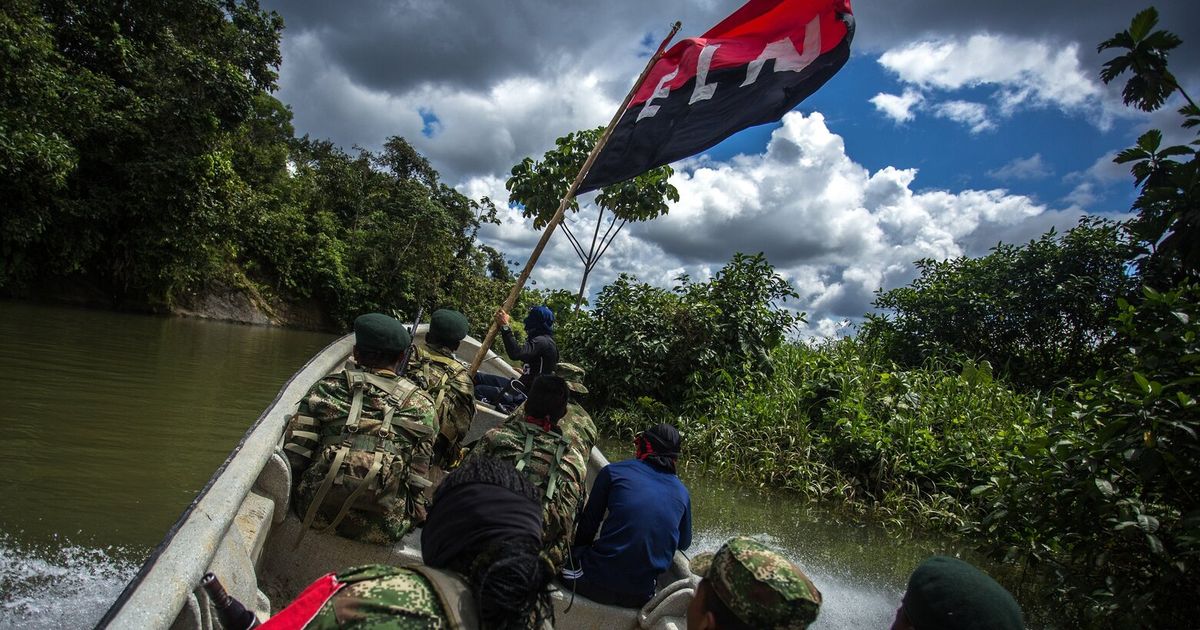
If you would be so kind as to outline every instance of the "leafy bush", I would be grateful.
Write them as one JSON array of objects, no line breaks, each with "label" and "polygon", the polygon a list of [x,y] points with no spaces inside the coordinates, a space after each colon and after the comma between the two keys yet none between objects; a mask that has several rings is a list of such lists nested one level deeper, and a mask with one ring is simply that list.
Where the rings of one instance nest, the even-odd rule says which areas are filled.
[{"label": "leafy bush", "polygon": [[590,372],[588,386],[596,391],[593,399],[603,406],[625,406],[646,395],[671,406],[758,378],[771,371],[770,352],[781,344],[785,334],[804,318],[781,308],[776,304],[796,295],[761,254],[750,256],[739,253],[709,281],[697,283],[682,275],[673,290],[652,287],[624,274],[600,292],[594,308],[563,327],[560,336],[564,357],[582,363]]},{"label": "leafy bush", "polygon": [[921,274],[911,285],[879,293],[874,306],[892,311],[883,315],[869,315],[862,334],[878,340],[890,356],[903,365],[916,366],[930,358],[966,357],[991,362],[1007,378],[1022,387],[1045,389],[1065,379],[1078,380],[1091,376],[1104,363],[1111,334],[1109,320],[1115,312],[1117,300],[1132,293],[1137,281],[1127,273],[1127,262],[1134,252],[1117,223],[1086,217],[1078,225],[1061,236],[1052,231],[1023,246],[999,244],[986,257],[916,261]]},{"label": "leafy bush", "polygon": [[665,418],[673,418],[685,434],[685,453],[728,476],[748,482],[796,491],[815,500],[838,501],[844,508],[874,512],[898,522],[925,521],[958,528],[978,513],[973,490],[995,478],[1010,475],[1027,444],[1045,435],[1049,409],[1042,397],[1016,393],[991,377],[988,365],[968,364],[955,373],[934,365],[906,371],[881,358],[878,349],[856,339],[840,339],[815,347],[787,344],[773,352],[774,374],[736,388],[723,388],[699,402],[674,409],[648,398],[637,399],[629,408],[602,414],[602,425],[610,432],[629,435]]},{"label": "leafy bush", "polygon": [[1198,612],[1195,594],[1200,586],[1200,451],[1198,400],[1200,389],[1200,287],[1189,285],[1162,294],[1147,288],[1142,304],[1122,303],[1116,326],[1124,352],[1118,366],[1077,387],[1058,407],[1056,424],[1046,437],[1029,445],[1013,476],[998,477],[978,494],[990,503],[990,513],[972,528],[1000,555],[1018,554],[1055,571],[1060,591],[1093,619],[1129,626],[1187,627]]}]

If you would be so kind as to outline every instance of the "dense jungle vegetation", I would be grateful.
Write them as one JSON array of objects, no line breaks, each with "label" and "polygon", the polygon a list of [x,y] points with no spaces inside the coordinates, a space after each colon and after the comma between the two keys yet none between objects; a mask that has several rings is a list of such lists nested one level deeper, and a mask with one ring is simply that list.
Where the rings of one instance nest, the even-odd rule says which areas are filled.
[{"label": "dense jungle vegetation", "polygon": [[[1196,398],[1200,397],[1200,165],[1195,144],[1164,147],[1162,132],[1152,129],[1116,158],[1129,166],[1139,193],[1128,223],[1086,218],[1069,231],[997,248],[979,259],[921,260],[913,284],[878,294],[875,314],[852,337],[813,345],[795,342],[797,295],[761,255],[738,254],[711,279],[679,278],[674,288],[654,287],[626,275],[604,288],[589,309],[577,313],[575,291],[528,292],[521,306],[546,301],[560,314],[563,355],[589,368],[590,406],[606,432],[625,435],[667,418],[681,426],[688,456],[744,481],[781,487],[901,526],[920,524],[956,531],[1002,560],[1032,568],[1081,626],[1189,627],[1200,611],[1200,446]],[[0,295],[38,296],[47,290],[80,290],[113,307],[170,310],[218,286],[245,291],[266,311],[314,303],[333,327],[364,311],[449,306],[466,311],[479,334],[513,280],[504,255],[476,241],[476,229],[497,216],[489,199],[471,200],[452,189],[402,137],[387,138],[381,151],[344,150],[324,140],[294,136],[288,108],[273,97],[282,19],[253,0],[169,0],[153,3],[11,0],[0,20]],[[1188,103],[1179,113],[1184,130],[1200,130],[1200,112],[1166,67],[1179,38],[1158,28],[1152,8],[1099,48],[1116,55],[1102,70],[1103,81],[1125,80],[1125,103],[1144,111],[1158,110],[1175,93]],[[566,137],[540,161],[517,164],[509,187],[534,217],[581,152],[581,134]],[[606,207],[620,221],[653,219],[673,198],[666,171],[648,176],[645,190],[615,190]],[[652,206],[624,205],[635,195],[648,195]],[[578,249],[585,266],[604,252]]]},{"label": "dense jungle vegetation", "polygon": [[[1000,245],[983,258],[917,261],[919,275],[910,285],[877,294],[879,314],[871,315],[855,336],[811,346],[786,340],[800,317],[785,308],[796,295],[761,256],[736,255],[713,279],[699,284],[683,276],[671,290],[623,277],[601,291],[594,307],[567,323],[561,335],[567,354],[588,366],[594,406],[606,431],[629,435],[667,417],[682,428],[687,454],[730,477],[791,490],[902,526],[921,523],[957,532],[1003,562],[1036,569],[1009,583],[1014,590],[1037,590],[1083,627],[1191,627],[1200,611],[1200,413],[1200,160],[1194,143],[1164,147],[1160,130],[1150,130],[1115,160],[1129,165],[1139,192],[1128,223],[1086,218],[1066,233],[1050,233],[1023,245]],[[1179,112],[1184,129],[1200,129],[1200,112],[1167,69],[1167,56],[1181,41],[1157,27],[1157,13],[1149,8],[1098,49],[1120,53],[1103,67],[1102,81],[1126,77],[1125,104],[1152,112],[1177,92],[1187,103]]]},{"label": "dense jungle vegetation", "polygon": [[512,282],[502,254],[476,241],[475,233],[482,222],[496,220],[490,200],[470,200],[440,181],[437,171],[401,137],[388,138],[380,152],[344,150],[327,141],[294,135],[289,109],[271,95],[277,75],[282,17],[262,10],[256,0],[172,0],[150,3],[12,0],[0,16],[0,227],[0,295],[54,297],[46,293],[81,294],[84,300],[122,308],[169,311],[217,288],[245,291],[267,313],[296,304],[315,304],[325,326],[339,329],[356,314],[371,310],[414,312],[418,306],[458,306],[484,327]]}]

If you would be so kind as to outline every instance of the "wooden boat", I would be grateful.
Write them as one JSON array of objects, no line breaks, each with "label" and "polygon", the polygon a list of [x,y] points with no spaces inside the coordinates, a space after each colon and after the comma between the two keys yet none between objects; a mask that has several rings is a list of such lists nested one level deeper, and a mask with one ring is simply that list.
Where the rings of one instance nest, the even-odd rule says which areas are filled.
[{"label": "wooden boat", "polygon": [[[208,570],[216,574],[229,592],[263,620],[288,603],[303,587],[325,573],[367,563],[409,565],[421,563],[419,530],[392,547],[370,545],[310,530],[299,549],[293,545],[300,533],[301,521],[288,506],[292,475],[280,448],[287,419],[314,381],[343,368],[353,347],[353,334],[332,342],[293,375],[174,525],[99,623],[98,628],[204,630],[222,627],[199,581]],[[672,566],[659,580],[659,594],[641,610],[604,606],[558,588],[554,594],[557,628],[677,630],[685,627],[685,613],[698,579],[688,570],[686,559],[677,553]],[[481,403],[466,442],[472,441],[504,420],[503,415]],[[491,351],[482,370],[515,378],[516,371]],[[594,448],[589,463],[589,481],[608,461]],[[459,349],[462,356],[473,356],[480,344],[468,337]],[[416,333],[423,338],[424,325]]]}]

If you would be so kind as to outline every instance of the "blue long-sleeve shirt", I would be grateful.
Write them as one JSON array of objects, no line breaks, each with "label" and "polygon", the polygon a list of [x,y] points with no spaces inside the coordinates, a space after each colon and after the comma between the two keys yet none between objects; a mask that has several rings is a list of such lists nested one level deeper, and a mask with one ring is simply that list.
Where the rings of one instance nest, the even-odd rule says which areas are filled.
[{"label": "blue long-sleeve shirt", "polygon": [[[579,556],[584,578],[614,591],[640,594],[654,592],[655,578],[668,568],[677,549],[686,549],[691,545],[692,531],[690,497],[686,488],[675,474],[659,469],[643,461],[632,459],[609,464],[598,474],[578,525],[575,541],[576,546],[591,546]],[[602,521],[604,530],[595,538]]]}]

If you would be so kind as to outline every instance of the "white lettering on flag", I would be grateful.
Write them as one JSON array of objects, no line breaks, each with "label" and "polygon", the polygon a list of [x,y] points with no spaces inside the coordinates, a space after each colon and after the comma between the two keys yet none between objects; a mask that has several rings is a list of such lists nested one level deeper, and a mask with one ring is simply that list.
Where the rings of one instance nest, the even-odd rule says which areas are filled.
[{"label": "white lettering on flag", "polygon": [[720,45],[708,45],[703,48],[698,58],[697,67],[696,84],[692,95],[688,103],[690,105],[696,103],[697,101],[710,99],[714,94],[717,87],[716,83],[710,84],[706,84],[707,75],[711,64],[712,57]]},{"label": "white lettering on flag", "polygon": [[666,87],[667,83],[676,77],[679,71],[678,66],[676,69],[661,78],[658,83],[651,97],[647,99],[646,104],[643,109],[639,114],[635,122],[655,115],[659,109],[659,106],[650,104],[655,98],[666,98],[669,94],[670,90]]},{"label": "white lettering on flag", "polygon": [[748,64],[746,80],[738,87],[750,85],[756,81],[763,66],[768,59],[775,59],[774,72],[789,71],[799,72],[808,66],[819,56],[821,45],[819,15],[807,24],[803,45],[803,53],[798,52],[790,37],[768,44],[758,58]]}]

